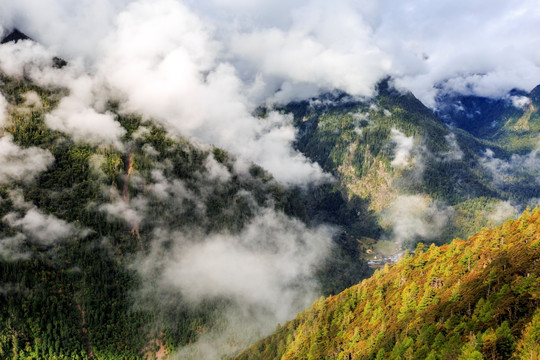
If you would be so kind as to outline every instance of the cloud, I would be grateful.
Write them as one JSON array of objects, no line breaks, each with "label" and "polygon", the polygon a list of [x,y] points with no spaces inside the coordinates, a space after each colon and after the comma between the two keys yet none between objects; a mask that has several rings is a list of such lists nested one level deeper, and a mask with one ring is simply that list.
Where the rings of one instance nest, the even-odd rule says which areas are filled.
[{"label": "cloud", "polygon": [[[227,299],[228,305],[222,310],[227,323],[223,331],[216,330],[204,336],[196,346],[201,352],[209,338],[213,339],[213,350],[216,356],[227,354],[232,350],[224,339],[232,335],[245,346],[257,336],[271,332],[277,322],[284,322],[317,298],[317,285],[314,275],[317,268],[324,260],[329,252],[333,230],[328,227],[307,228],[302,222],[289,218],[283,214],[270,209],[260,209],[259,213],[237,234],[215,233],[204,235],[199,232],[173,232],[163,229],[154,233],[155,238],[149,254],[133,265],[141,274],[150,293],[169,292],[193,305],[201,304],[209,299]],[[245,333],[245,329],[250,329],[250,333]],[[188,352],[194,349],[183,349]]]},{"label": "cloud", "polygon": [[492,176],[495,183],[500,186],[504,185],[507,182],[512,182],[523,176],[531,176],[533,180],[540,185],[540,157],[539,148],[536,149],[525,155],[514,154],[507,160],[497,158],[492,150],[488,148],[485,151],[483,156],[479,161],[481,165],[489,171]]},{"label": "cloud", "polygon": [[0,258],[5,261],[11,261],[24,260],[30,258],[31,254],[23,249],[26,237],[22,233],[18,233],[13,236],[2,238],[0,238]]},{"label": "cloud", "polygon": [[531,101],[529,97],[523,96],[510,96],[509,98],[512,103],[512,104],[514,107],[522,109],[525,108],[530,105]]},{"label": "cloud", "polygon": [[48,66],[52,65],[53,53],[44,47],[32,41],[19,41],[16,43],[10,42],[0,46],[0,70],[8,76],[20,79],[24,76],[31,73],[36,73]]},{"label": "cloud", "polygon": [[[99,104],[102,99],[92,99],[88,95],[111,91],[124,101],[125,111],[137,111],[157,119],[166,126],[204,143],[216,145],[268,168],[281,182],[294,184],[311,179],[318,181],[327,179],[320,169],[291,148],[295,134],[289,117],[273,113],[271,121],[252,116],[257,106],[266,103],[285,102],[337,88],[358,96],[369,96],[380,79],[387,75],[393,76],[397,86],[411,90],[428,105],[435,106],[433,99],[438,91],[455,91],[486,96],[501,96],[513,87],[530,89],[540,81],[540,58],[533,34],[540,25],[540,14],[534,0],[527,0],[516,4],[495,0],[488,9],[478,2],[450,1],[431,3],[409,0],[396,4],[387,0],[371,0],[360,3],[350,0],[329,4],[320,0],[268,1],[218,0],[207,2],[124,0],[69,3],[65,1],[43,1],[21,0],[0,5],[0,21],[5,27],[18,26],[52,50],[46,51],[24,42],[20,47],[33,48],[30,52],[15,50],[15,45],[3,45],[25,62],[35,62],[35,52],[42,54],[60,51],[72,63],[86,64],[85,69],[96,76],[91,85],[81,74],[70,88],[71,97],[63,100],[55,114],[48,118],[49,125],[86,141],[116,145],[123,131]],[[4,59],[3,69],[12,67]]]},{"label": "cloud", "polygon": [[34,147],[22,148],[15,144],[11,135],[9,134],[0,138],[0,184],[15,181],[31,182],[41,172],[47,169],[54,162],[54,157],[49,151]]},{"label": "cloud", "polygon": [[217,162],[213,155],[214,154],[210,154],[205,160],[204,164],[206,169],[208,173],[208,180],[219,180],[225,182],[231,178],[231,174],[227,168],[223,165],[221,163]]},{"label": "cloud", "polygon": [[[0,257],[5,260],[10,261],[29,259],[32,255],[32,251],[28,244],[38,244],[44,246],[51,246],[66,240],[70,237],[75,236],[83,238],[90,234],[90,230],[73,225],[51,214],[44,213],[33,204],[24,200],[23,190],[19,188],[15,188],[7,191],[8,199],[12,206],[12,210],[0,219],[7,227],[10,234],[15,234],[4,238],[0,237]],[[0,205],[7,200],[0,197]]]},{"label": "cloud", "polygon": [[60,219],[59,219],[52,215],[43,214],[42,212],[35,208],[30,208],[22,218],[16,213],[8,213],[2,220],[10,226],[14,228],[19,229],[28,237],[42,245],[51,245],[57,241],[65,239],[75,233],[75,227]]},{"label": "cloud", "polygon": [[34,91],[28,91],[22,95],[25,101],[24,102],[23,107],[29,109],[36,110],[40,110],[44,107],[43,106],[40,96]]},{"label": "cloud", "polygon": [[250,100],[246,86],[238,76],[235,68],[229,63],[220,58],[222,45],[214,39],[212,29],[185,6],[172,0],[140,1],[132,4],[118,16],[117,27],[103,43],[103,60],[100,64],[98,75],[126,98],[124,110],[140,112],[159,121],[167,127],[204,143],[219,146],[241,157],[255,162],[266,168],[281,182],[295,184],[308,181],[318,181],[326,178],[319,166],[310,162],[302,155],[291,148],[296,135],[291,117],[272,112],[262,119],[252,115],[257,105]]},{"label": "cloud", "polygon": [[[55,130],[61,131],[73,137],[74,140],[97,145],[111,145],[121,149],[122,147],[120,140],[125,131],[115,119],[111,113],[105,111],[105,105],[109,92],[105,85],[101,83],[99,79],[88,74],[80,62],[74,61],[62,69],[53,68],[53,53],[37,43],[30,41],[20,41],[16,43],[10,43],[0,46],[0,70],[10,76],[17,78],[29,77],[38,84],[45,87],[53,87],[66,90],[70,93],[61,99],[59,104],[52,112],[45,115],[45,121],[48,127]],[[26,94],[26,106],[40,104],[40,100],[31,94]]]},{"label": "cloud", "polygon": [[403,245],[406,242],[419,239],[430,240],[434,239],[441,235],[444,227],[453,218],[454,210],[452,207],[433,200],[426,196],[416,195],[400,195],[391,203],[388,209],[382,215],[383,221],[392,228],[393,241]]},{"label": "cloud", "polygon": [[50,113],[45,115],[45,122],[49,128],[63,132],[73,137],[75,141],[83,142],[98,145],[112,145],[119,149],[123,148],[120,138],[125,134],[125,130],[119,123],[115,121],[113,113],[107,112],[100,112],[96,111],[95,98],[95,92],[101,91],[95,89],[95,84],[93,79],[86,75],[80,75],[68,80],[67,85],[70,92],[68,96],[62,98],[56,108]]},{"label": "cloud", "polygon": [[391,166],[398,169],[404,169],[408,167],[412,164],[412,151],[414,147],[414,141],[413,137],[408,137],[398,130],[394,128],[391,129],[390,141],[395,144],[395,151],[394,158],[391,162]]},{"label": "cloud", "polygon": [[441,154],[443,162],[444,161],[457,161],[462,159],[464,155],[463,151],[460,148],[455,135],[454,133],[450,133],[445,136],[445,139],[449,148],[449,150]]},{"label": "cloud", "polygon": [[508,201],[501,201],[496,204],[494,209],[488,214],[488,219],[494,223],[494,226],[498,226],[503,222],[511,218],[515,218],[519,217],[519,210],[515,207]]},{"label": "cloud", "polygon": [[138,197],[126,201],[125,199],[117,198],[114,202],[105,204],[100,206],[99,210],[103,211],[115,218],[123,220],[126,224],[133,228],[138,227],[142,221],[144,217],[146,209],[147,202],[144,197]]},{"label": "cloud", "polygon": [[[149,17],[133,35],[145,45],[152,38],[158,47],[183,32],[169,32],[162,37],[153,37],[152,30],[166,27],[194,35],[194,44],[198,41],[196,34],[202,25],[218,50],[219,57],[232,65],[243,80],[253,82],[257,77],[267,98],[277,90],[289,97],[296,93],[290,89],[310,90],[339,88],[357,95],[369,95],[381,76],[392,75],[400,86],[410,89],[428,105],[433,105],[437,88],[486,96],[500,96],[515,87],[531,90],[540,80],[540,56],[534,34],[540,25],[540,13],[535,0],[524,0],[518,4],[500,0],[491,1],[489,8],[479,1],[446,1],[431,3],[414,0],[395,2],[387,0],[352,1],[346,0],[330,4],[320,0],[272,1],[216,0],[203,2],[158,1],[154,10],[165,9],[170,10],[167,20],[175,17],[185,24],[196,25],[193,32],[181,24],[170,28],[171,22],[155,21],[153,9],[148,9]],[[82,56],[91,64],[99,63],[101,54],[96,52],[117,26],[126,25],[125,14],[139,8],[139,15],[148,2],[128,0],[82,2],[22,0],[0,4],[0,23],[7,27],[18,26],[26,30],[33,37],[70,58]],[[192,15],[179,14],[179,6]]]}]

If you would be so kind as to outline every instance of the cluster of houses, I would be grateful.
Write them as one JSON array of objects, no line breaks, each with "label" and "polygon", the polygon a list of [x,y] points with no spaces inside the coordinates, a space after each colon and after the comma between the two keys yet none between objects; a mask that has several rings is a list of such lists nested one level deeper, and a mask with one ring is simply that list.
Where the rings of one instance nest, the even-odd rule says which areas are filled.
[{"label": "cluster of houses", "polygon": [[381,256],[383,255],[377,255],[372,258],[373,259],[368,260],[368,265],[372,268],[382,268],[387,264],[391,265],[397,263],[403,254],[403,252],[399,252],[399,253],[394,254],[387,257]]}]

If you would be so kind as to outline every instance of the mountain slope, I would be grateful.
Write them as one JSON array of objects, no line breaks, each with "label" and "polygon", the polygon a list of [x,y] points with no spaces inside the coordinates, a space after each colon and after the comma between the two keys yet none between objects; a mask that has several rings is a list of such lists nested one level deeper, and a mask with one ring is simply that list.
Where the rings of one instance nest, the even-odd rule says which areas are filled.
[{"label": "mountain slope", "polygon": [[312,308],[302,313],[294,320],[277,329],[275,333],[241,354],[237,359],[483,359],[506,359],[511,358],[534,359],[540,356],[538,345],[539,333],[538,318],[540,309],[540,208],[524,212],[521,218],[491,230],[484,230],[467,240],[456,239],[451,244],[440,247],[431,246],[427,249],[419,246],[414,255],[407,255],[396,265],[376,272],[373,277],[335,296],[317,301]]},{"label": "mountain slope", "polygon": [[440,96],[437,100],[437,114],[447,123],[465,130],[478,137],[495,142],[507,150],[520,152],[531,151],[539,147],[540,117],[539,111],[540,101],[540,85],[529,92],[515,90],[510,92],[504,98],[494,99],[470,95],[464,96],[453,94],[447,94]]},{"label": "mountain slope", "polygon": [[[234,300],[225,291],[193,303],[189,291],[180,291],[170,284],[160,284],[165,272],[176,265],[174,258],[213,239],[231,239],[228,249],[236,249],[241,255],[252,252],[259,258],[274,254],[299,263],[299,278],[313,280],[307,288],[299,283],[293,270],[283,276],[283,290],[295,295],[302,288],[300,298],[317,289],[317,282],[332,284],[336,292],[372,273],[366,264],[336,238],[336,245],[316,242],[320,234],[316,224],[304,225],[314,213],[319,222],[326,220],[316,203],[307,210],[302,191],[282,187],[263,169],[252,163],[237,169],[234,157],[221,149],[196,145],[181,137],[171,135],[158,125],[135,114],[120,114],[116,101],[109,101],[104,112],[114,117],[124,134],[119,145],[97,144],[72,137],[48,126],[48,118],[66,94],[64,89],[40,87],[28,80],[0,76],[0,91],[7,100],[7,116],[0,134],[0,357],[27,359],[43,358],[62,359],[106,358],[137,359],[150,357],[161,348],[170,353],[196,341],[204,334],[227,326],[226,311]],[[236,347],[244,341],[235,338],[229,342]],[[250,342],[259,335],[254,331],[250,335]],[[260,310],[258,303],[245,305]],[[262,223],[260,231],[252,225]]]},{"label": "mountain slope", "polygon": [[[489,220],[502,207],[510,208],[507,201],[522,207],[533,202],[540,194],[536,179],[540,175],[536,153],[525,156],[517,155],[493,139],[489,140],[478,138],[461,129],[449,127],[437,116],[410,93],[396,90],[386,80],[379,84],[377,97],[367,100],[357,99],[342,93],[327,94],[315,99],[290,104],[283,109],[293,113],[299,133],[296,145],[299,150],[337,178],[336,188],[352,208],[359,204],[358,214],[375,218],[380,227],[378,232],[366,233],[348,231],[356,237],[383,238],[400,237],[399,241],[413,243],[418,240],[437,241],[458,236],[469,236],[483,226],[498,224]],[[425,202],[422,206],[439,210],[448,209],[447,222],[439,227],[438,233],[429,237],[396,235],[388,213],[419,194],[416,203]],[[478,208],[480,203],[486,211],[475,215],[473,209]],[[526,134],[537,136],[533,129]]]}]

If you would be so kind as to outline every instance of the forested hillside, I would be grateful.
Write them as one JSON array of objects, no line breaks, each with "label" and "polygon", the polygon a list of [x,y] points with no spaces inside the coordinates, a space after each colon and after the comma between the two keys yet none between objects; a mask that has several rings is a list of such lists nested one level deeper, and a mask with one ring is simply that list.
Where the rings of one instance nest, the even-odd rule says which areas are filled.
[{"label": "forested hillside", "polygon": [[[337,178],[336,189],[351,206],[357,206],[360,217],[370,218],[377,225],[370,228],[379,231],[355,235],[380,238],[391,237],[414,247],[415,241],[434,241],[440,243],[455,236],[468,237],[485,226],[496,226],[506,217],[517,215],[510,204],[518,207],[535,204],[540,194],[538,179],[540,172],[540,160],[537,152],[539,119],[533,99],[530,105],[533,113],[528,115],[526,129],[509,126],[510,120],[495,136],[479,138],[457,127],[450,127],[409,92],[395,90],[388,79],[379,83],[377,96],[368,100],[361,100],[340,92],[330,93],[314,99],[289,104],[283,110],[293,112],[299,132],[296,147]],[[438,216],[441,220],[437,229],[428,234],[396,232],[395,214],[405,207],[413,208],[417,215],[411,217],[410,222]],[[505,109],[521,114],[521,109],[508,105]]]},{"label": "forested hillside", "polygon": [[295,319],[277,328],[275,333],[241,354],[236,359],[511,359],[537,359],[540,355],[540,208],[528,210],[517,220],[509,220],[499,227],[489,230],[485,229],[466,240],[456,239],[450,244],[439,247],[418,245],[414,253],[404,256],[396,265],[379,270],[370,278],[336,296],[321,299]]},{"label": "forested hillside", "polygon": [[[191,234],[187,244],[196,244],[204,236],[215,234],[243,235],[254,221],[273,221],[280,223],[279,236],[300,236],[282,227],[298,227],[286,217],[316,224],[333,221],[325,207],[332,203],[331,212],[339,224],[347,220],[348,206],[339,198],[333,200],[320,189],[320,200],[307,199],[305,190],[284,188],[259,166],[249,163],[246,169],[236,169],[234,157],[219,148],[194,145],[186,139],[172,137],[160,126],[135,114],[121,115],[114,100],[109,101],[106,112],[114,115],[124,132],[122,143],[115,146],[93,145],[47,127],[45,120],[66,94],[62,88],[43,88],[26,79],[18,79],[2,76],[0,91],[8,101],[8,116],[3,125],[0,141],[4,166],[0,171],[0,300],[0,357],[25,359],[142,358],[155,353],[160,347],[170,353],[195,340],[203,333],[215,327],[226,327],[222,312],[229,306],[228,295],[212,296],[196,305],[184,302],[182,293],[171,289],[150,286],[164,269],[163,259],[174,249],[175,238]],[[355,248],[349,249],[338,231],[335,235],[336,242],[327,258],[324,246],[317,251],[319,261],[310,264],[324,290],[338,292],[372,273]],[[136,269],[145,264],[147,272]],[[152,305],[167,300],[159,306]]]}]

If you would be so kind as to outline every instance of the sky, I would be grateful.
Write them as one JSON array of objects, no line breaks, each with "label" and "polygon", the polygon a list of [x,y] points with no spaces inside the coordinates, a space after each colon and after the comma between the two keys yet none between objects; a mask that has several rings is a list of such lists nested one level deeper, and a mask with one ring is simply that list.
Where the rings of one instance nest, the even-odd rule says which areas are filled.
[{"label": "sky", "polygon": [[[391,74],[399,85],[412,91],[428,105],[433,105],[434,86],[488,96],[498,96],[515,87],[529,90],[540,82],[540,40],[537,35],[540,25],[540,3],[536,0],[504,1],[434,1],[411,0],[397,2],[388,0],[340,1],[229,0],[187,1],[161,0],[156,1],[136,0],[91,1],[55,0],[22,0],[15,2],[4,2],[0,6],[0,21],[5,29],[15,26],[67,58],[83,57],[90,66],[98,67],[112,38],[117,38],[128,16],[139,16],[140,30],[125,34],[134,43],[153,39],[160,45],[165,45],[161,40],[167,40],[168,45],[160,50],[171,51],[183,48],[196,55],[196,60],[202,68],[228,64],[246,87],[256,87],[249,92],[252,101],[287,101],[292,98],[310,95],[319,90],[338,88],[356,95],[371,95],[375,83],[383,76]],[[204,34],[207,47],[195,49],[179,40],[183,35],[192,36],[191,45],[201,46],[199,35]],[[167,27],[157,20],[163,15],[158,9],[164,9],[171,22]],[[196,30],[178,25],[190,21],[197,22]]]},{"label": "sky", "polygon": [[[6,34],[15,26],[39,42],[43,47],[10,52],[13,58],[35,63],[37,58],[56,54],[70,61],[71,75],[52,82],[69,88],[71,95],[63,100],[48,120],[49,126],[93,143],[103,142],[117,146],[123,131],[103,109],[103,94],[122,99],[122,110],[138,112],[159,121],[169,129],[202,143],[220,146],[244,159],[261,164],[284,184],[327,181],[328,175],[292,148],[296,133],[290,116],[272,111],[264,120],[252,115],[261,104],[269,106],[307,98],[336,89],[364,98],[373,96],[376,82],[389,75],[397,88],[411,91],[428,106],[434,107],[438,90],[493,97],[503,96],[514,87],[529,91],[540,83],[540,2],[536,0],[508,1],[432,1],[344,0],[331,2],[318,0],[212,0],[204,1],[184,0],[21,0],[0,3],[0,30]],[[41,73],[41,84],[47,84],[54,77]],[[1,67],[5,69],[10,64],[4,49]]]}]

